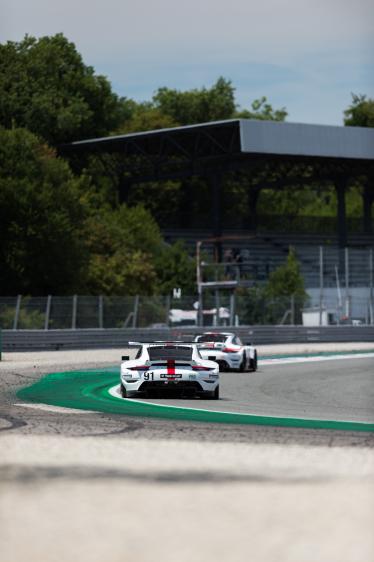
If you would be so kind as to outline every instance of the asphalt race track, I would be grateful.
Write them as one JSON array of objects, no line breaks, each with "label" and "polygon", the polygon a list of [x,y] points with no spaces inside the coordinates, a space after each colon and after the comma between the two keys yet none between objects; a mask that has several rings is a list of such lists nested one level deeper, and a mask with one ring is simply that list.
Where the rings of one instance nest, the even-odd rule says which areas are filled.
[{"label": "asphalt race track", "polygon": [[[80,370],[51,374],[17,393],[20,401],[46,404],[63,407],[139,417],[152,417],[209,422],[263,424],[276,426],[291,425],[302,427],[316,427],[374,431],[374,353],[355,358],[348,355],[335,360],[331,357],[311,358],[313,362],[283,364],[279,358],[276,363],[260,365],[257,373],[242,373],[232,372],[222,373],[220,378],[221,400],[203,400],[199,398],[182,398],[177,395],[177,383],[166,387],[168,394],[144,399],[122,399],[119,392],[119,367],[90,370]],[[170,390],[175,390],[174,395],[170,395]]]},{"label": "asphalt race track", "polygon": [[295,364],[277,364],[260,366],[256,373],[243,373],[229,372],[220,374],[220,389],[221,397],[219,401],[209,401],[197,399],[163,398],[150,400],[156,404],[241,413],[249,413],[262,416],[292,417],[347,421],[351,420],[374,423],[374,356],[367,358]]},{"label": "asphalt race track", "polygon": [[[42,432],[49,427],[50,419],[63,418],[64,434],[69,435],[71,430],[67,419],[79,411],[72,410],[68,416],[59,411],[58,406],[89,409],[91,413],[79,417],[79,426],[86,423],[98,433],[102,431],[102,420],[99,413],[109,414],[128,413],[124,407],[126,403],[134,403],[147,406],[152,404],[192,409],[187,419],[194,420],[194,410],[205,410],[274,417],[362,422],[370,425],[374,423],[374,355],[370,353],[359,358],[319,360],[315,357],[313,362],[259,365],[257,373],[220,373],[220,400],[209,401],[196,398],[160,397],[147,399],[123,400],[118,395],[119,368],[95,365],[96,369],[91,371],[87,366],[77,362],[62,368],[58,365],[50,365],[48,370],[35,366],[22,367],[17,374],[11,371],[1,378],[1,390],[3,430],[7,429],[6,419],[14,426],[22,427],[27,433],[31,420],[41,417],[38,432]],[[66,390],[67,398],[62,397],[66,385],[65,380],[45,384],[43,374],[54,371],[75,372],[71,377],[75,384],[77,374],[83,373],[84,378],[76,386],[77,401],[72,400],[73,391],[70,387]],[[83,403],[80,398],[91,379],[91,373],[96,373],[96,387],[103,389],[111,400],[97,401],[94,392],[87,404]],[[178,416],[165,416],[161,407],[157,422],[162,425],[162,418],[167,417],[178,420]],[[135,409],[130,415],[141,417],[144,410]],[[41,383],[48,387],[46,393],[38,388]],[[32,391],[31,399],[36,405],[28,402],[30,386]],[[109,397],[109,391],[118,398]],[[18,392],[21,387],[26,387],[25,391]],[[167,420],[165,428],[170,429]],[[74,433],[78,429],[74,423]],[[57,406],[52,412],[52,405]],[[3,369],[7,366],[1,363]],[[124,422],[118,418],[118,423]]]},{"label": "asphalt race track", "polygon": [[318,559],[333,562],[366,562],[373,558],[374,484],[374,431],[335,430],[273,425],[210,423],[194,421],[194,408],[259,415],[374,423],[374,358],[370,355],[349,359],[316,360],[306,363],[260,365],[258,373],[222,373],[221,378],[221,399],[215,402],[196,399],[158,398],[139,401],[140,405],[152,403],[192,409],[190,419],[125,415],[115,409],[130,401],[112,397],[100,411],[74,408],[74,396],[69,389],[71,403],[62,406],[39,395],[27,402],[21,389],[38,387],[48,373],[85,372],[80,390],[93,406],[95,395],[88,393],[86,382],[94,372],[105,379],[102,388],[116,387],[118,367],[113,367],[121,353],[117,349],[97,352],[58,352],[46,354],[6,354],[0,366],[0,547],[2,562],[40,561],[69,562],[75,558],[114,562],[193,561],[202,562],[225,561],[246,562],[252,558],[259,562],[314,562]]}]

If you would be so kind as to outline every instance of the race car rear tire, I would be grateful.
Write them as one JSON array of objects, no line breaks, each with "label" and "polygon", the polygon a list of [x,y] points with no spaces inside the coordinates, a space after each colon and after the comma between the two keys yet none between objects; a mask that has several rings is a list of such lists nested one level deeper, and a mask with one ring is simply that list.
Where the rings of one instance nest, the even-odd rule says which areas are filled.
[{"label": "race car rear tire", "polygon": [[251,371],[255,372],[257,369],[257,353],[255,350],[254,354],[254,358],[252,359],[250,359],[250,367]]},{"label": "race car rear tire", "polygon": [[201,399],[210,400],[218,400],[219,398],[219,384],[214,391],[207,391],[203,393],[200,395]]},{"label": "race car rear tire", "polygon": [[127,391],[125,387],[121,381],[120,392],[122,397],[124,398],[128,397]]},{"label": "race car rear tire", "polygon": [[243,355],[243,359],[241,365],[240,363],[239,371],[241,372],[245,372],[247,367],[247,361],[246,354],[244,351]]}]

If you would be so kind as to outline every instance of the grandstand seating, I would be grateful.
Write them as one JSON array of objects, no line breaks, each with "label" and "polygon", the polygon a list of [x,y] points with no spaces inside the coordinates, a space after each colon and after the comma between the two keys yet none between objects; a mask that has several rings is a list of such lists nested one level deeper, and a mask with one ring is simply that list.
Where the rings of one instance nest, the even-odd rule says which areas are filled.
[{"label": "grandstand seating", "polygon": [[[345,270],[344,253],[338,247],[336,237],[330,235],[308,234],[255,234],[245,231],[224,231],[223,236],[228,238],[223,240],[222,245],[223,253],[229,248],[234,248],[240,251],[243,262],[240,267],[242,277],[248,277],[257,282],[265,282],[270,272],[285,262],[290,245],[294,248],[305,280],[305,287],[318,287],[320,282],[320,245],[324,250],[324,284],[327,288],[336,286],[336,266],[338,270],[339,281],[342,285],[345,281]],[[369,235],[357,235],[349,237],[349,286],[363,287],[369,285],[369,248],[374,249],[374,237]],[[207,230],[163,230],[165,241],[170,242],[183,239],[191,256],[195,254],[197,241],[209,239],[211,235]],[[214,242],[207,242],[202,245],[203,252],[213,261],[214,249]]]}]

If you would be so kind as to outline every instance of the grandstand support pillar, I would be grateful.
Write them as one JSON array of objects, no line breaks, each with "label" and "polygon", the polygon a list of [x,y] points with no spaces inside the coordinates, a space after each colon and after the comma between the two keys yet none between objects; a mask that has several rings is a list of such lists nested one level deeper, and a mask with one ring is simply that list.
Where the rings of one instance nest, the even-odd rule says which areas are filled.
[{"label": "grandstand support pillar", "polygon": [[191,227],[191,223],[193,218],[193,201],[194,199],[192,191],[193,186],[188,180],[183,180],[180,187],[181,199],[179,209],[179,227],[183,228],[187,228]]},{"label": "grandstand support pillar", "polygon": [[344,177],[340,179],[336,180],[335,185],[337,196],[337,211],[338,243],[340,249],[347,247],[347,234],[346,213],[345,190],[346,192],[347,181]]},{"label": "grandstand support pillar", "polygon": [[345,192],[347,182],[346,178],[340,178],[335,181],[335,186],[337,197],[337,222],[339,254],[339,270],[342,274],[345,270],[345,249],[347,245],[346,209]]},{"label": "grandstand support pillar", "polygon": [[370,186],[368,182],[367,182],[364,187],[362,196],[363,200],[363,230],[365,234],[372,234],[372,214],[371,210],[374,199],[374,187]]},{"label": "grandstand support pillar", "polygon": [[[212,201],[212,214],[213,234],[214,238],[221,238],[222,234],[222,178],[223,174],[222,170],[218,169],[208,175],[208,179],[211,191]],[[220,240],[216,240],[215,244],[216,262],[222,262],[222,244]]]},{"label": "grandstand support pillar", "polygon": [[262,188],[258,186],[254,186],[249,190],[248,194],[249,214],[248,212],[249,219],[249,223],[246,227],[250,230],[256,232],[258,220],[257,215],[257,204],[259,196]]}]

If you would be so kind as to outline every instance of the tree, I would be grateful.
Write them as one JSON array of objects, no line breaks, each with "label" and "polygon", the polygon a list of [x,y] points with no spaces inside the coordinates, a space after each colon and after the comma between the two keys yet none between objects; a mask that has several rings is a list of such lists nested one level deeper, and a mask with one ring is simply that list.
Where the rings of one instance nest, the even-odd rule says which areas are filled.
[{"label": "tree", "polygon": [[374,99],[368,98],[364,95],[358,95],[352,94],[352,102],[350,106],[344,112],[344,125],[349,126],[374,127]]},{"label": "tree", "polygon": [[290,248],[286,262],[270,273],[268,280],[264,285],[255,285],[248,289],[238,289],[237,309],[240,310],[241,321],[250,324],[279,324],[287,318],[290,320],[296,320],[296,324],[301,322],[301,311],[308,297],[304,287],[304,280],[293,248]]},{"label": "tree", "polygon": [[231,118],[235,111],[234,89],[230,81],[220,77],[210,89],[205,88],[189,90],[184,92],[164,87],[157,90],[152,100],[152,105],[162,113],[170,117],[176,122],[182,125],[186,125],[211,121],[227,119]]},{"label": "tree", "polygon": [[81,56],[77,51],[74,44],[69,42],[61,33],[50,37],[46,36],[39,39],[27,36],[20,43],[8,42],[0,47],[0,124],[7,128],[16,127],[26,127],[53,145],[84,138],[106,135],[132,114],[132,105],[128,100],[120,99],[112,92],[110,84],[106,78],[95,74],[93,68],[84,64]]},{"label": "tree", "polygon": [[304,284],[304,279],[300,271],[300,267],[296,257],[295,250],[291,247],[290,247],[286,262],[270,273],[266,288],[267,295],[271,297],[285,297],[294,296],[302,298],[306,298],[306,294]]},{"label": "tree", "polygon": [[159,229],[152,217],[142,206],[131,207],[123,205],[116,209],[97,209],[86,223],[85,228],[85,236],[90,256],[87,275],[87,292],[91,294],[123,295],[150,294],[155,293],[156,275],[154,264],[154,255],[159,252],[162,241]]},{"label": "tree", "polygon": [[116,132],[116,134],[147,131],[176,127],[180,124],[170,116],[162,113],[160,109],[150,107],[149,104],[140,104],[135,110],[131,118],[124,123]]},{"label": "tree", "polygon": [[195,260],[189,256],[183,243],[179,241],[169,246],[165,244],[160,253],[156,258],[157,284],[159,293],[165,295],[171,293],[174,288],[181,288],[184,294],[191,295],[196,292],[196,269]]},{"label": "tree", "polygon": [[185,290],[194,292],[195,272],[194,262],[188,255],[181,242],[170,246],[163,242],[158,226],[148,211],[141,206],[129,207],[123,205],[114,211],[108,208],[103,212],[93,213],[86,225],[86,238],[90,254],[87,281],[87,292],[94,294],[136,295],[169,294],[175,286],[181,287]]},{"label": "tree", "polygon": [[37,295],[53,293],[68,294],[79,290],[87,258],[87,253],[81,229],[88,212],[87,201],[88,181],[86,177],[75,178],[71,172],[67,163],[56,157],[54,151],[40,141],[36,136],[24,129],[5,130],[0,128],[0,260],[1,264],[0,275],[1,294],[27,293]]},{"label": "tree", "polygon": [[251,105],[252,110],[244,109],[236,112],[236,117],[246,119],[268,120],[277,121],[284,121],[288,114],[287,110],[283,108],[275,110],[273,109],[272,105],[267,102],[267,98],[264,96],[259,99],[254,100]]}]

